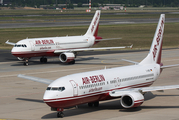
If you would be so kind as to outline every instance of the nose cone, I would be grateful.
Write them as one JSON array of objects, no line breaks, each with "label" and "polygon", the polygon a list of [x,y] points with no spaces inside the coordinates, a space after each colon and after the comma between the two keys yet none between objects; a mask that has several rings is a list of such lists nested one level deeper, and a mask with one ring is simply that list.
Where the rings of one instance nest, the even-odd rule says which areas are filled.
[{"label": "nose cone", "polygon": [[49,106],[53,108],[59,108],[63,107],[63,106],[59,100],[60,99],[56,97],[57,95],[53,93],[55,92],[51,91],[47,91],[44,93],[43,100],[48,106]]},{"label": "nose cone", "polygon": [[43,98],[45,100],[52,99],[52,97],[50,93],[48,92],[50,91],[45,91]]},{"label": "nose cone", "polygon": [[13,47],[11,51],[11,54],[17,57],[19,57],[19,50],[15,47]]}]

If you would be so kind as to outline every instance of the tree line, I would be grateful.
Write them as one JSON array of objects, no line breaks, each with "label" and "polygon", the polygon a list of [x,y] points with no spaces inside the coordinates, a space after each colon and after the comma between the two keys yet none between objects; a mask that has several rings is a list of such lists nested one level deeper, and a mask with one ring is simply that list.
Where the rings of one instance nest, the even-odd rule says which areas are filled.
[{"label": "tree line", "polygon": [[[179,0],[91,0],[92,2],[92,7],[106,6],[104,5],[109,4],[122,4],[129,7],[137,7],[141,5],[157,7],[179,7]],[[7,6],[9,5],[16,7],[26,7],[24,6],[33,7],[40,7],[40,5],[54,5],[58,6],[58,4],[67,4],[68,6],[72,5],[70,6],[74,7],[73,4],[77,4],[77,7],[83,7],[83,4],[88,4],[89,2],[89,0],[3,0],[4,4],[5,2]]]}]

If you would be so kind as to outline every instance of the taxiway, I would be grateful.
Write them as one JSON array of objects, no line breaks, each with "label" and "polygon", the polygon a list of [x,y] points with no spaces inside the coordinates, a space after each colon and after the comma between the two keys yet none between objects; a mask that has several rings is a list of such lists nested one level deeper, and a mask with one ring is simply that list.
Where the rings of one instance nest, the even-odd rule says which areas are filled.
[{"label": "taxiway", "polygon": [[[22,74],[55,80],[60,77],[71,74],[76,73],[94,70],[107,68],[129,65],[132,64],[121,60],[122,59],[127,59],[139,62],[147,55],[148,51],[134,51],[132,52],[112,52],[109,54],[89,54],[85,56],[77,56],[76,64],[72,65],[64,65],[59,62],[57,58],[51,58],[47,64],[40,64],[39,60],[35,59],[31,61],[29,66],[23,66],[21,62],[12,60],[0,62],[0,115],[0,119],[11,120],[33,120],[46,119],[50,120],[61,119],[56,117],[56,112],[50,110],[50,108],[43,102],[42,98],[47,85],[23,79],[17,77],[18,74]],[[179,119],[179,90],[166,90],[164,93],[158,92],[149,93],[145,94],[145,101],[140,107],[131,109],[123,109],[120,104],[118,99],[107,101],[101,101],[99,107],[95,107],[89,108],[87,104],[79,105],[78,108],[65,109],[64,113],[65,115],[64,120],[80,120],[84,119],[89,120],[120,120],[118,119],[127,120],[152,120],[156,120],[160,119],[165,120],[175,120]],[[152,86],[167,85],[172,85],[179,84],[179,67],[173,67],[175,68],[164,69],[162,73],[158,80]],[[179,64],[179,49],[170,49],[166,50],[163,50],[162,61],[164,65]]]}]

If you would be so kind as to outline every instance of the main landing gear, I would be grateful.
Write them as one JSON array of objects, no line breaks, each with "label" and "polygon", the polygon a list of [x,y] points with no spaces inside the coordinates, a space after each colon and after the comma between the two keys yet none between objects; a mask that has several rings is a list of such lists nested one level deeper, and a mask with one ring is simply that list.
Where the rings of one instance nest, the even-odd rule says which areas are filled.
[{"label": "main landing gear", "polygon": [[98,107],[99,105],[99,101],[95,101],[97,102],[92,102],[88,103],[88,106],[91,107],[94,105],[94,107]]},{"label": "main landing gear", "polygon": [[72,61],[67,64],[75,64],[75,60]]},{"label": "main landing gear", "polygon": [[42,57],[41,59],[40,57],[40,62],[43,63],[47,63],[47,58]]}]

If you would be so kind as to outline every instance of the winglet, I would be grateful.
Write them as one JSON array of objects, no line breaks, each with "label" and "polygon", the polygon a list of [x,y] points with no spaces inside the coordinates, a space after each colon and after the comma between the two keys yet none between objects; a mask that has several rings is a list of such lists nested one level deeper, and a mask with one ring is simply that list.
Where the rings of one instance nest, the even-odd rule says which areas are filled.
[{"label": "winglet", "polygon": [[133,44],[130,46],[126,46],[126,48],[128,48],[132,49],[133,45]]}]

